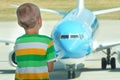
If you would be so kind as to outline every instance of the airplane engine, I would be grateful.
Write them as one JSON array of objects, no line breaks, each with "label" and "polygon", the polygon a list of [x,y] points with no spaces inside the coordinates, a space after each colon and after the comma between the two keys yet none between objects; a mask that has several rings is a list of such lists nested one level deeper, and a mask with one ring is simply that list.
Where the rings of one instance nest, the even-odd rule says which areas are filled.
[{"label": "airplane engine", "polygon": [[117,53],[117,58],[119,65],[120,63],[120,50],[119,50],[115,53]]},{"label": "airplane engine", "polygon": [[15,61],[15,52],[13,51],[12,50],[9,54],[9,62],[11,66],[16,67],[17,65],[17,63]]}]

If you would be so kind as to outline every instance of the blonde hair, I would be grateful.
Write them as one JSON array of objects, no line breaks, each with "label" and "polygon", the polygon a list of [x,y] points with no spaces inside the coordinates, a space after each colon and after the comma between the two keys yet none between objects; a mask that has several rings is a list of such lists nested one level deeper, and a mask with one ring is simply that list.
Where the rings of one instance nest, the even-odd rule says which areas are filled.
[{"label": "blonde hair", "polygon": [[18,24],[25,29],[33,28],[37,23],[37,22],[40,17],[41,19],[40,10],[35,4],[29,3],[25,3],[20,6],[18,8],[16,12],[18,21]]}]

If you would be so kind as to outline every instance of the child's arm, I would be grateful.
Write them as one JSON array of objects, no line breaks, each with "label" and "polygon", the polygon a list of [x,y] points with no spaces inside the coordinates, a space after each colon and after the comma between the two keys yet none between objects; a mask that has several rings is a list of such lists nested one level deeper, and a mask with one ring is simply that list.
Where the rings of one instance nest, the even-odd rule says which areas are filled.
[{"label": "child's arm", "polygon": [[52,72],[54,68],[54,62],[56,61],[50,61],[52,62],[48,62],[48,72]]},{"label": "child's arm", "polygon": [[47,54],[48,66],[48,70],[49,72],[53,71],[54,67],[54,63],[56,60],[55,50],[54,47],[53,42],[52,40],[49,44],[49,46],[47,50]]}]

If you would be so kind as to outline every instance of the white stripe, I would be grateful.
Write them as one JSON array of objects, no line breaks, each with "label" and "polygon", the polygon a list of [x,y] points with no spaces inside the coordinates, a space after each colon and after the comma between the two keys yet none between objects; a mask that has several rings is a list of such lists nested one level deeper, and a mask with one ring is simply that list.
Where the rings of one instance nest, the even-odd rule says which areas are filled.
[{"label": "white stripe", "polygon": [[28,48],[38,48],[45,49],[46,50],[48,46],[47,44],[38,42],[29,42],[31,43],[26,43],[16,44],[14,48],[16,50]]},{"label": "white stripe", "polygon": [[42,66],[44,67],[32,67],[22,68],[18,68],[17,66],[16,73],[24,74],[25,73],[39,73],[48,72],[48,67],[46,66]]}]

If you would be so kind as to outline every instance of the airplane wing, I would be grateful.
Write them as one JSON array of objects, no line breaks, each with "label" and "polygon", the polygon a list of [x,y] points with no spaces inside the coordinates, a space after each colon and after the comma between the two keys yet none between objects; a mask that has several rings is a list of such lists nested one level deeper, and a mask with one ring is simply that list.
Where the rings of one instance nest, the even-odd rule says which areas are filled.
[{"label": "airplane wing", "polygon": [[114,47],[120,45],[120,41],[114,41],[116,42],[106,43],[100,43],[94,42],[93,45],[93,52],[102,51],[102,50]]},{"label": "airplane wing", "polygon": [[[40,11],[43,12],[47,12],[55,14],[61,15],[65,16],[67,13],[67,12],[55,10],[50,9],[40,8]],[[14,7],[14,8],[18,8],[20,6],[18,5],[12,4],[10,5]]]},{"label": "airplane wing", "polygon": [[66,15],[68,13],[66,12],[60,11],[48,9],[42,8],[40,8],[40,11],[45,12],[47,12],[60,15]]},{"label": "airplane wing", "polygon": [[95,15],[99,15],[112,12],[119,11],[120,11],[120,7],[116,8],[108,9],[95,11],[92,13]]},{"label": "airplane wing", "polygon": [[0,38],[0,42],[3,43],[9,44],[10,43],[15,43],[15,40],[10,39]]}]

